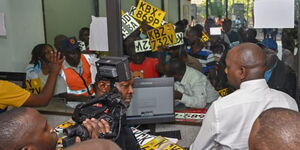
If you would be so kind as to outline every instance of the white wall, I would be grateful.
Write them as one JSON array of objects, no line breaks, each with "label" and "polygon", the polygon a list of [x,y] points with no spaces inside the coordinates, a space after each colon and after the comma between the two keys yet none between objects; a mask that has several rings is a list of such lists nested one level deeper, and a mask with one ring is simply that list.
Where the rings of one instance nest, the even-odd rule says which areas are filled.
[{"label": "white wall", "polygon": [[121,0],[121,9],[122,9],[126,12],[128,12],[132,6],[136,6],[136,1],[134,0]]},{"label": "white wall", "polygon": [[191,19],[191,6],[190,1],[184,0],[180,0],[180,7],[181,15],[181,19],[187,19],[190,23]]},{"label": "white wall", "polygon": [[93,0],[44,0],[45,10],[46,33],[47,37],[47,43],[53,45],[54,41],[54,37],[59,34],[63,34],[69,37],[73,37],[74,36],[78,38],[79,32],[79,30],[83,27],[89,27],[91,22],[91,16],[95,14]]},{"label": "white wall", "polygon": [[7,37],[0,37],[0,71],[16,71],[23,72],[31,57],[31,51],[35,45],[39,44],[44,42],[43,16],[42,9],[42,5],[41,0],[0,0],[0,12],[5,12],[5,21],[7,32]]},{"label": "white wall", "polygon": [[164,0],[164,5],[166,13],[167,13],[165,17],[165,20],[174,24],[178,21],[179,21],[179,17],[178,13],[179,15],[178,9],[179,5],[177,0]]},{"label": "white wall", "polygon": [[106,17],[106,0],[101,0],[97,1],[99,2],[99,16],[102,17]]},{"label": "white wall", "polygon": [[160,9],[162,9],[162,5],[160,4],[162,4],[161,1],[162,0],[144,0],[147,2],[155,6]]}]

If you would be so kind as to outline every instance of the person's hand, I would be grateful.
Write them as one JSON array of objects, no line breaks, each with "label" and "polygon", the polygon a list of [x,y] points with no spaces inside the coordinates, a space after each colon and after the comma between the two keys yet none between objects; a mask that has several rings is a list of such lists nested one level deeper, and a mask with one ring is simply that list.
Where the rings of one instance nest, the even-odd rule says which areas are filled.
[{"label": "person's hand", "polygon": [[[90,137],[90,138],[95,139],[97,139],[98,138],[100,134],[106,134],[111,132],[110,130],[110,126],[108,122],[102,119],[100,121],[94,118],[90,119],[87,119],[82,123],[84,127],[88,130]],[[77,137],[76,142],[78,142],[78,141],[80,142],[78,139]]]},{"label": "person's hand", "polygon": [[181,99],[183,95],[183,94],[177,91],[174,91],[174,95],[175,99],[181,100]]},{"label": "person's hand", "polygon": [[61,69],[62,64],[64,60],[64,59],[65,58],[61,57],[61,53],[56,51],[51,51],[50,56],[50,63],[49,61],[48,66],[50,70],[50,74],[53,74],[58,75]]},{"label": "person's hand", "polygon": [[99,128],[100,126],[100,131],[99,132],[103,134],[111,133],[111,128],[109,124],[106,120],[102,119],[98,122]]}]

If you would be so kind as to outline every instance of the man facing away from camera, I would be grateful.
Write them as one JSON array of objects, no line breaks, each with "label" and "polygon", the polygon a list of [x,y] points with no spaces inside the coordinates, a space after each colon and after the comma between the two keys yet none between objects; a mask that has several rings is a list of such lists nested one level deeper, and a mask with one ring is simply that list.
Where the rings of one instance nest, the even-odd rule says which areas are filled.
[{"label": "man facing away from camera", "polygon": [[226,58],[226,71],[228,80],[237,90],[231,94],[221,98],[214,102],[209,109],[204,120],[198,135],[190,148],[192,150],[215,149],[248,149],[248,139],[252,125],[261,112],[269,108],[278,107],[299,111],[297,105],[294,99],[288,95],[282,92],[269,88],[264,77],[264,73],[266,69],[266,55],[260,47],[252,43],[243,43],[231,49]]}]

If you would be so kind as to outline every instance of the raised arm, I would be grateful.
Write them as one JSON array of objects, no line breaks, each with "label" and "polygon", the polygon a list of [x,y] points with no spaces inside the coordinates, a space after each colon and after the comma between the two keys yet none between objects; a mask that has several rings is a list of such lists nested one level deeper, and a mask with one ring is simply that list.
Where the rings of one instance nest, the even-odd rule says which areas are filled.
[{"label": "raised arm", "polygon": [[32,94],[30,96],[23,105],[24,106],[47,106],[53,95],[54,90],[55,88],[57,77],[59,73],[64,59],[62,58],[60,52],[54,51],[50,53],[50,62],[48,65],[49,69],[50,67],[50,72],[48,76],[47,81],[43,89],[40,94],[36,95]]}]

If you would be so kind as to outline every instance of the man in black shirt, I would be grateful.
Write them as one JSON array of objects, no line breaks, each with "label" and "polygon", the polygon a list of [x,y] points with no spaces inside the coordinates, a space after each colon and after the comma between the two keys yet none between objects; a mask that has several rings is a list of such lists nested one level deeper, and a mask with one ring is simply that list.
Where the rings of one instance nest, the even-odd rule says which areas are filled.
[{"label": "man in black shirt", "polygon": [[[126,114],[124,114],[121,118],[121,125],[119,137],[114,141],[124,150],[138,150],[141,148],[140,147],[132,131],[129,127],[126,120]],[[120,93],[122,97],[122,103],[128,108],[131,101],[133,93],[133,84],[134,80],[132,79],[131,79],[127,81],[116,82],[114,86],[117,88]],[[112,87],[110,81],[98,75],[97,74],[96,81],[94,87],[95,92],[98,97],[110,91]],[[100,127],[100,133],[105,134],[109,133],[111,132],[111,128],[110,126],[106,121],[102,119],[98,124]]]}]

